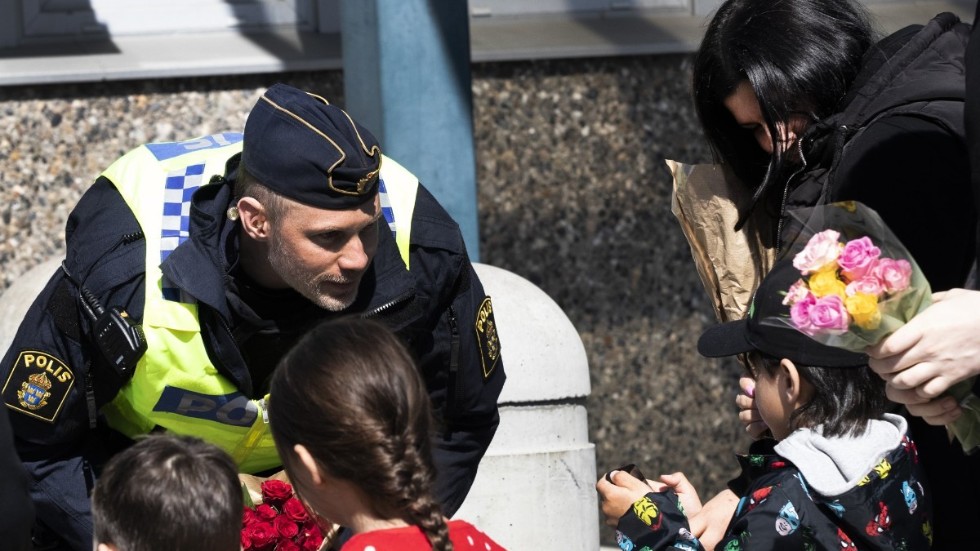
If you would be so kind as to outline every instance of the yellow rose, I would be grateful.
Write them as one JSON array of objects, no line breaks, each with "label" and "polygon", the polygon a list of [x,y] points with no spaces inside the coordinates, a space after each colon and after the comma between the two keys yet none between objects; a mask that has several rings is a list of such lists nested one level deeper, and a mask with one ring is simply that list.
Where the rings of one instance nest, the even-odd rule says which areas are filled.
[{"label": "yellow rose", "polygon": [[878,308],[878,299],[875,295],[859,292],[844,299],[845,308],[856,325],[861,328],[867,330],[872,330],[877,329],[881,321],[881,315]]},{"label": "yellow rose", "polygon": [[838,295],[842,300],[846,296],[845,292],[846,284],[837,277],[837,271],[835,270],[822,270],[811,275],[808,281],[808,285],[812,293],[818,298],[830,295]]}]

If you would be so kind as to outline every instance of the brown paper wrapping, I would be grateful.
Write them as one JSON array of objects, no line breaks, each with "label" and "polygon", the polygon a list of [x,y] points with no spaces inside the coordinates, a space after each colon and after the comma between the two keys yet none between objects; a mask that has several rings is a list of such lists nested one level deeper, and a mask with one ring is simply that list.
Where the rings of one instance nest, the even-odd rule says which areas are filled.
[{"label": "brown paper wrapping", "polygon": [[690,165],[668,160],[667,164],[673,175],[672,211],[678,221],[689,244],[698,273],[706,292],[711,300],[716,317],[721,322],[736,320],[744,317],[754,292],[763,277],[773,266],[775,250],[766,246],[763,237],[771,225],[766,223],[762,209],[757,209],[739,232],[733,231],[739,215],[736,205],[749,201],[748,191],[730,174],[717,165],[704,164]]}]

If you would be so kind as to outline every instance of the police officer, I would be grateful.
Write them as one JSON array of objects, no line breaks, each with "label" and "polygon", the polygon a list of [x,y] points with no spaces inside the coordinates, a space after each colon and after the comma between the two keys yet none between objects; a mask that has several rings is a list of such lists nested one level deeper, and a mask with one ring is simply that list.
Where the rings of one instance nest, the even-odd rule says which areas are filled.
[{"label": "police officer", "polygon": [[7,412],[3,410],[0,414],[0,470],[3,474],[4,480],[0,485],[2,498],[0,498],[0,542],[4,542],[4,548],[13,551],[27,551],[31,549],[31,528],[34,518],[34,507],[29,495],[27,474],[24,470],[13,446],[13,437]]},{"label": "police officer", "polygon": [[129,152],[109,167],[79,201],[66,223],[66,259],[31,307],[0,366],[0,381],[21,457],[30,475],[37,516],[36,546],[56,535],[71,549],[90,549],[92,534],[88,495],[104,461],[139,435],[161,430],[197,435],[222,447],[235,458],[242,472],[263,474],[280,467],[264,414],[269,378],[278,360],[304,330],[323,318],[354,313],[386,322],[409,344],[417,359],[441,425],[434,445],[440,497],[449,515],[461,505],[498,423],[497,398],[505,380],[491,304],[469,261],[457,225],[412,174],[382,154],[376,139],[343,111],[319,97],[279,83],[269,88],[252,109],[242,134],[222,133],[185,142],[148,144]]}]

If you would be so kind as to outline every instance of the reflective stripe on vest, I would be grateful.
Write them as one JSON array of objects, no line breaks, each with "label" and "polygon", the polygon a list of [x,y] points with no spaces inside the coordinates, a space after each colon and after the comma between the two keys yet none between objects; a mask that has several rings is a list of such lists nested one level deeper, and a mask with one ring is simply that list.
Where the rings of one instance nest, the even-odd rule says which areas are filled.
[{"label": "reflective stripe on vest", "polygon": [[383,156],[380,176],[379,189],[381,194],[382,210],[394,236],[401,256],[406,268],[411,268],[409,262],[411,225],[418,188],[418,179],[410,172],[390,158]]},{"label": "reflective stripe on vest", "polygon": [[[242,472],[255,473],[281,465],[268,426],[266,399],[248,399],[233,382],[221,375],[208,356],[201,333],[197,304],[164,281],[160,266],[168,254],[189,237],[189,206],[192,193],[216,175],[224,175],[226,159],[241,151],[241,133],[223,133],[184,142],[150,144],[134,149],[102,172],[116,187],[138,220],[146,237],[146,282],[143,324],[148,350],[137,366],[132,379],[102,411],[111,427],[130,437],[148,433],[158,426],[175,433],[198,436],[221,447],[233,457]],[[411,223],[418,180],[392,160],[384,158],[381,175],[387,189],[389,212],[385,215],[389,225],[397,225],[396,241],[403,259],[407,262]]]}]

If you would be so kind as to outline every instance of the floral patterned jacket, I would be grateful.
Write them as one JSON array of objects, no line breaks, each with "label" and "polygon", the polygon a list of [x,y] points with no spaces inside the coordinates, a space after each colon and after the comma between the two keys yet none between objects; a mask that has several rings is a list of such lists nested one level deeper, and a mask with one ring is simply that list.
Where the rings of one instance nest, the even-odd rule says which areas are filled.
[{"label": "floral patterned jacket", "polygon": [[[921,481],[921,469],[914,443],[903,433],[900,444],[885,454],[873,469],[846,491],[836,496],[823,496],[815,491],[794,464],[778,454],[740,456],[743,472],[750,481],[722,540],[715,548],[720,551],[761,550],[925,550],[931,547],[931,497]],[[650,493],[633,504],[632,508],[620,519],[617,532],[618,545],[625,551],[666,550],[691,551],[705,549],[692,533],[675,492],[668,491],[660,493]]]}]

